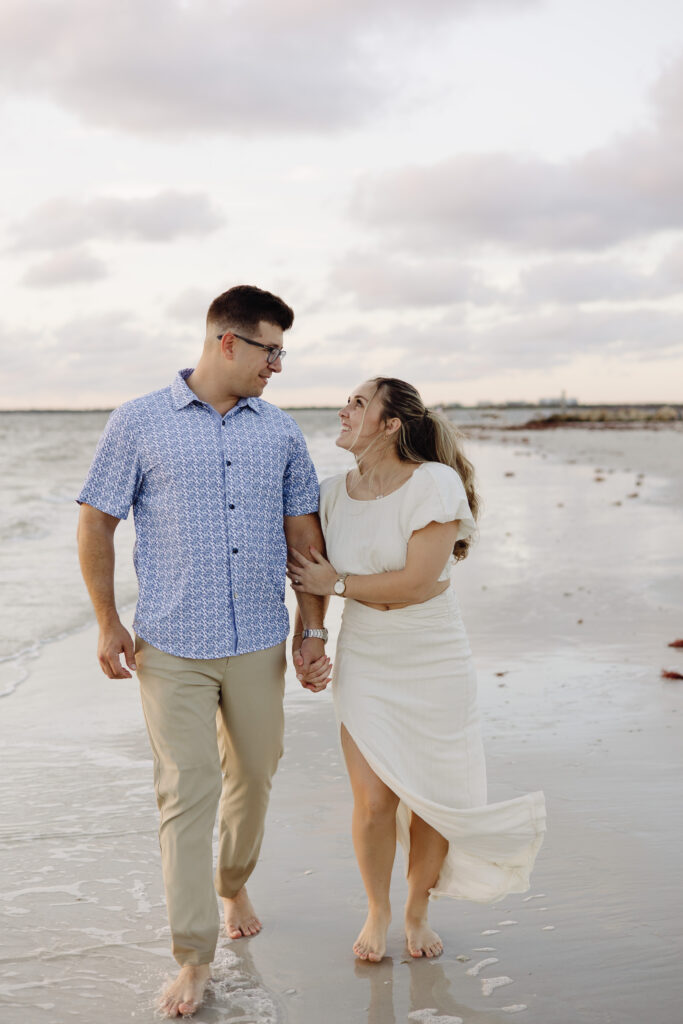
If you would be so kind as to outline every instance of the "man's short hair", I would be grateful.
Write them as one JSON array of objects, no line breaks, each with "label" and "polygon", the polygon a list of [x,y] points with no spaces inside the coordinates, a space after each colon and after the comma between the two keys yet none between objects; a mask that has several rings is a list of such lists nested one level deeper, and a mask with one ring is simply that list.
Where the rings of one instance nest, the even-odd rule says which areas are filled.
[{"label": "man's short hair", "polygon": [[257,330],[260,320],[279,326],[284,331],[291,327],[295,316],[292,309],[277,296],[256,286],[240,285],[231,288],[214,299],[207,312],[207,323],[212,322],[222,327],[238,327],[248,330]]}]

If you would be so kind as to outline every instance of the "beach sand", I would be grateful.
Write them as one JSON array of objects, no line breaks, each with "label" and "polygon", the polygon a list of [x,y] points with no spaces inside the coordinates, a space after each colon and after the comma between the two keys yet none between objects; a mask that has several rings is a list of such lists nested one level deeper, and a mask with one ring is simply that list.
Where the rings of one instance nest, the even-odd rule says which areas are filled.
[{"label": "beach sand", "polygon": [[[524,440],[515,434],[469,445],[486,500],[480,541],[453,576],[478,668],[491,801],[542,788],[548,803],[548,831],[528,893],[488,907],[440,900],[432,905],[432,920],[445,942],[445,954],[436,961],[410,961],[402,937],[403,862],[397,854],[388,956],[379,966],[357,963],[350,948],[364,918],[364,896],[350,840],[350,792],[338,744],[330,695],[309,695],[288,675],[286,752],[274,787],[262,857],[249,888],[265,929],[254,939],[220,942],[208,1004],[194,1017],[200,1023],[372,1024],[499,1024],[511,1017],[541,1024],[670,1024],[683,1014],[683,988],[680,890],[683,684],[660,679],[661,668],[683,669],[683,652],[666,646],[683,632],[683,515],[675,472],[683,462],[683,435],[676,431],[603,433],[573,429]],[[2,705],[3,752],[0,779],[6,811],[0,826],[1,1018],[2,1024],[152,1022],[154,996],[173,971],[161,884],[151,763],[135,681],[108,681],[95,661],[96,632],[91,628],[43,648],[27,679]],[[335,634],[342,602],[333,601],[328,623]]]}]

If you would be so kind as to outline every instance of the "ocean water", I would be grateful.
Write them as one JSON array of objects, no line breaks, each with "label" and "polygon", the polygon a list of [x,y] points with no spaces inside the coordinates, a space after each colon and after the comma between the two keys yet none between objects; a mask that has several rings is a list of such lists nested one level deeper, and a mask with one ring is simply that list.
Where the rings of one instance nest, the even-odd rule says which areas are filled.
[{"label": "ocean water", "polygon": [[[2,596],[2,628],[0,632],[0,697],[10,694],[27,676],[31,662],[43,644],[83,628],[92,623],[92,609],[79,571],[75,536],[77,517],[75,500],[87,472],[98,439],[108,417],[108,412],[0,412],[0,584]],[[320,478],[338,472],[352,464],[349,455],[334,446],[338,420],[334,410],[302,410],[293,413],[304,434]],[[135,603],[137,590],[131,555],[134,538],[132,515],[116,529],[116,592],[119,609]],[[493,413],[462,409],[451,414],[463,426],[480,423],[502,426],[525,422],[533,412],[525,408]]]}]

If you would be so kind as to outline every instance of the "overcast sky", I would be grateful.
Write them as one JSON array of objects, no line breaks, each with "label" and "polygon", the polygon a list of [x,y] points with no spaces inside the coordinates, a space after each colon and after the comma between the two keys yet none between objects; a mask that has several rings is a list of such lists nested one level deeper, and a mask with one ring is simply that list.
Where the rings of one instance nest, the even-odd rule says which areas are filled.
[{"label": "overcast sky", "polygon": [[5,0],[0,9],[0,123],[2,127],[2,275],[0,407],[107,407],[167,384],[178,368],[195,364],[203,341],[205,311],[212,297],[234,284],[252,283],[279,293],[296,310],[285,369],[266,394],[276,404],[338,404],[356,383],[379,372],[415,382],[428,402],[537,399],[565,392],[585,402],[683,401],[683,5],[677,0]]}]

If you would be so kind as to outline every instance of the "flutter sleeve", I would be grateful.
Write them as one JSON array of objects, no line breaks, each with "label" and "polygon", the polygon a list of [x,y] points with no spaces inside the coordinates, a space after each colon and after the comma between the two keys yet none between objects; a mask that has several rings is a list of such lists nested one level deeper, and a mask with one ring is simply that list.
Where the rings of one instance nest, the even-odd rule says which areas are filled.
[{"label": "flutter sleeve", "polygon": [[439,463],[425,463],[413,476],[408,500],[403,510],[403,533],[407,540],[413,532],[421,529],[432,522],[446,523],[458,520],[460,524],[457,540],[462,540],[472,535],[477,528],[469,506],[464,486],[457,472],[449,466]]},{"label": "flutter sleeve", "polygon": [[337,497],[341,480],[345,480],[345,474],[339,475],[339,474],[323,480],[320,485],[320,493],[319,514],[321,526],[324,536],[326,536],[327,527],[329,522],[331,510]]}]

